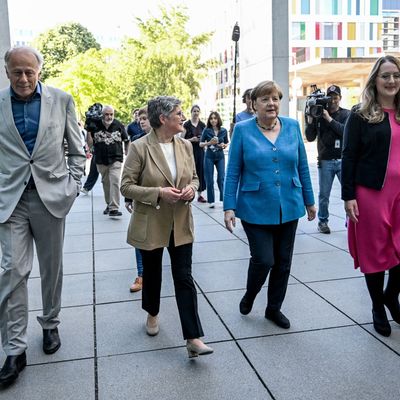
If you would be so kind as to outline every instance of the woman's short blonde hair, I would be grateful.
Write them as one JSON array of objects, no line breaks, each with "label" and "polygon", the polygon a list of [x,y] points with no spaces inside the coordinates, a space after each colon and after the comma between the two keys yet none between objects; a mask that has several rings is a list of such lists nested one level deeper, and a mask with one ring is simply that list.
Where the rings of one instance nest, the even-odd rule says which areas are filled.
[{"label": "woman's short blonde hair", "polygon": [[261,82],[256,86],[252,89],[250,97],[253,105],[257,98],[267,95],[273,92],[277,92],[280,100],[282,99],[283,95],[283,93],[279,85],[275,82],[270,80],[266,80]]}]

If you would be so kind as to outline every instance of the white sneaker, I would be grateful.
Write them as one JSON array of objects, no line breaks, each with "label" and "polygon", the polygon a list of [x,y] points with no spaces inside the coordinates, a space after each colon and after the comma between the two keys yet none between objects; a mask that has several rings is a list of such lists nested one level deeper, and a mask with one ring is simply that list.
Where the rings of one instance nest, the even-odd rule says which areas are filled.
[{"label": "white sneaker", "polygon": [[215,203],[210,203],[209,208],[215,208]]}]

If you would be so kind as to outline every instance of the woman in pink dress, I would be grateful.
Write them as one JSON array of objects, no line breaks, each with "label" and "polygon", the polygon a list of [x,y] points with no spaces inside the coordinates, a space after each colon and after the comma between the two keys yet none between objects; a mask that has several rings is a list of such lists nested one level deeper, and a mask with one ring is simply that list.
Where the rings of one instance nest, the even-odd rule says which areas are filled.
[{"label": "woman in pink dress", "polygon": [[[344,133],[342,167],[342,198],[345,202],[345,210],[349,219],[348,228],[348,241],[350,253],[354,260],[355,268],[359,268],[365,275],[366,283],[372,302],[372,312],[374,328],[381,335],[388,336],[392,333],[385,309],[385,304],[394,321],[400,324],[400,307],[399,303],[400,283],[400,91],[400,63],[398,59],[388,55],[378,59],[372,69],[363,90],[361,103],[353,109],[346,124]],[[388,269],[388,284],[384,290],[384,276]]]}]

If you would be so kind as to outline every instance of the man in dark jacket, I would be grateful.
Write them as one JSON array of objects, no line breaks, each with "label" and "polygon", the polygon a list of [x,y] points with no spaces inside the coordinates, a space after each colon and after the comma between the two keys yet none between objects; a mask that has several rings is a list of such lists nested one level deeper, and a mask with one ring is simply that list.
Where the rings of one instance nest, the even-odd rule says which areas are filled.
[{"label": "man in dark jacket", "polygon": [[114,118],[114,109],[110,106],[104,106],[102,110],[103,117],[101,121],[98,121],[95,131],[91,132],[96,156],[96,162],[97,168],[102,177],[102,181],[105,199],[107,206],[103,213],[112,217],[120,216],[123,214],[119,211],[120,197],[119,185],[124,152],[125,147],[125,154],[127,154],[129,139],[125,129],[122,123]]},{"label": "man in dark jacket", "polygon": [[340,87],[336,85],[331,85],[327,91],[327,96],[331,97],[331,102],[329,103],[328,110],[324,109],[321,117],[315,118],[307,115],[307,124],[305,133],[308,141],[314,141],[317,137],[318,161],[319,189],[318,229],[321,233],[330,234],[330,229],[328,225],[329,217],[328,207],[330,194],[335,174],[340,182],[341,176],[341,155],[343,134],[345,123],[350,113],[350,111],[339,106],[341,99],[341,91]]}]

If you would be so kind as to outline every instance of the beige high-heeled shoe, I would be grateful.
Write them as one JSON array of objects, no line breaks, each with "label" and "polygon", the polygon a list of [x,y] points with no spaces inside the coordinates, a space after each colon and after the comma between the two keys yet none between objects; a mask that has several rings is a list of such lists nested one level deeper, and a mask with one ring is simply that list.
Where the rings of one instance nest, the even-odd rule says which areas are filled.
[{"label": "beige high-heeled shoe", "polygon": [[197,345],[192,342],[187,341],[186,347],[187,347],[188,354],[189,358],[192,358],[197,357],[200,355],[206,355],[211,354],[213,353],[213,349],[203,343],[202,344],[201,346]]},{"label": "beige high-heeled shoe", "polygon": [[[152,317],[149,313],[147,318],[146,325],[146,333],[150,336],[156,336],[159,332],[159,325],[158,316]],[[152,320],[150,324],[150,319],[153,319],[153,322]]]}]

